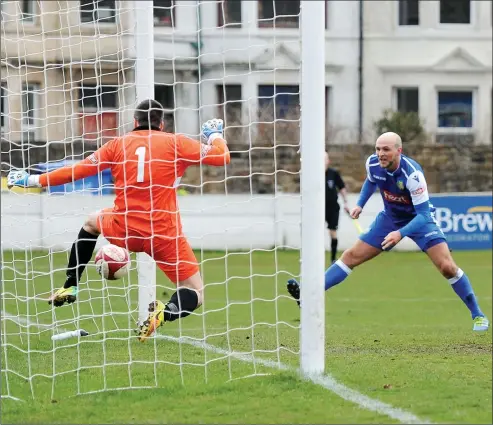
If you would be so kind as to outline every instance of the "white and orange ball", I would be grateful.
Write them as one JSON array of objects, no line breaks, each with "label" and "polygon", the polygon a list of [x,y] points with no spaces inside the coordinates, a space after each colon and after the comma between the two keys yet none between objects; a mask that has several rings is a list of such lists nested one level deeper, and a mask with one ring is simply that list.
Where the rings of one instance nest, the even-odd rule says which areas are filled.
[{"label": "white and orange ball", "polygon": [[95,259],[96,269],[101,276],[108,280],[117,280],[128,274],[130,267],[130,257],[129,252],[125,249],[112,244],[109,244],[102,247],[97,253]]}]

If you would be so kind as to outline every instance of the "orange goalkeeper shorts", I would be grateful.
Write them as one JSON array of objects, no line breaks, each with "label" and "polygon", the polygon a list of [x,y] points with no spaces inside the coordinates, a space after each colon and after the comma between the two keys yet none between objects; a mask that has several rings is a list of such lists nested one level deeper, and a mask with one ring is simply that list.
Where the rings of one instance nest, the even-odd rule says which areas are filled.
[{"label": "orange goalkeeper shorts", "polygon": [[126,249],[132,252],[145,252],[155,260],[157,265],[168,277],[175,284],[184,280],[190,277],[199,271],[198,263],[194,253],[189,243],[184,235],[171,235],[145,236],[133,230],[126,231],[124,226],[121,225],[122,215],[115,214],[112,208],[100,210],[98,222],[99,231],[110,243]]}]

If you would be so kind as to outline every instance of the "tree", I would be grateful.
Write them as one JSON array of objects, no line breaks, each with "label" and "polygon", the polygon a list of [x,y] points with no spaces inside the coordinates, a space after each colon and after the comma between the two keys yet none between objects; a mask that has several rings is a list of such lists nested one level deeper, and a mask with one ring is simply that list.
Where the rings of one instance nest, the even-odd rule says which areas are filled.
[{"label": "tree", "polygon": [[384,111],[384,116],[374,123],[374,128],[378,135],[387,132],[394,132],[400,135],[401,138],[404,143],[416,143],[425,142],[427,138],[422,122],[419,116],[416,112],[399,112],[388,109]]}]

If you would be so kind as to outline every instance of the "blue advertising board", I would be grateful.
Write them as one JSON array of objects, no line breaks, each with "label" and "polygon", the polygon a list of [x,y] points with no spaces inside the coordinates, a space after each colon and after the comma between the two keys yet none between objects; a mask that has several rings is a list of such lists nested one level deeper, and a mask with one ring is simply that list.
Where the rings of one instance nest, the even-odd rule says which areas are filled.
[{"label": "blue advertising board", "polygon": [[492,249],[492,197],[491,193],[485,194],[463,194],[430,195],[430,201],[436,209],[436,219],[440,227],[446,236],[451,249],[460,250],[479,250]]}]

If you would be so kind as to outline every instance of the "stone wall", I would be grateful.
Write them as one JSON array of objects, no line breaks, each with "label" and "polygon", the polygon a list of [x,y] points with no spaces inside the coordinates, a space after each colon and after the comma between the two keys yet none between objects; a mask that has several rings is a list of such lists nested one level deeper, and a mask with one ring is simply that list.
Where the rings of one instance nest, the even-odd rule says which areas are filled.
[{"label": "stone wall", "polygon": [[[230,144],[231,162],[227,168],[206,166],[200,167],[190,167],[182,180],[185,189],[192,193],[273,193],[276,183],[278,190],[285,192],[298,192],[300,188],[300,160],[297,142],[278,141],[275,147],[270,143],[257,143],[250,150],[242,144]],[[412,157],[422,165],[426,175],[430,192],[434,193],[445,192],[492,191],[492,145],[479,145],[475,146],[456,144],[454,145],[413,145],[405,146],[405,153]],[[2,140],[2,174],[6,173],[12,165],[21,168],[28,168],[40,162],[68,159],[80,159],[93,151],[94,147],[78,141],[71,143],[31,144],[30,149]],[[350,192],[359,192],[365,177],[365,160],[373,151],[373,145],[328,145],[332,166],[340,171]]]},{"label": "stone wall", "polygon": [[[297,153],[298,145],[286,145],[257,148],[247,151],[231,146],[231,163],[226,170],[213,167],[204,167],[202,171],[202,179],[205,191],[216,193],[243,193],[247,192],[258,193],[272,193],[276,184],[279,190],[286,192],[298,192],[300,188],[300,159]],[[431,193],[447,192],[492,191],[493,158],[491,145],[465,146],[459,145],[449,146],[437,145],[411,146],[405,147],[405,154],[413,158],[422,165]],[[331,166],[339,170],[350,192],[359,192],[366,175],[364,163],[367,157],[374,152],[373,145],[331,145],[327,146],[331,159]],[[200,192],[200,188],[195,186],[201,182],[199,169],[189,169],[182,181],[190,192]],[[274,163],[274,151],[277,159]]]}]

